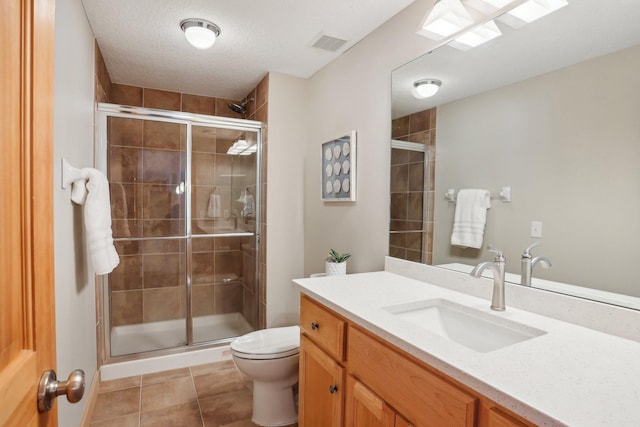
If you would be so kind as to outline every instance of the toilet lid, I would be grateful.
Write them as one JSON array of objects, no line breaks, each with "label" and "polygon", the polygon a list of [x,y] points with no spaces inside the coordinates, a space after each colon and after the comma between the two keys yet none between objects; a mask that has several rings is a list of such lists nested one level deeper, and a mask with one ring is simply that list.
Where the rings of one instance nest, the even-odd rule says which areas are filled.
[{"label": "toilet lid", "polygon": [[292,326],[288,327],[272,328],[252,332],[237,338],[231,343],[230,347],[233,353],[240,357],[252,359],[267,359],[284,357],[295,354],[299,352],[300,338],[300,330],[298,326]]}]

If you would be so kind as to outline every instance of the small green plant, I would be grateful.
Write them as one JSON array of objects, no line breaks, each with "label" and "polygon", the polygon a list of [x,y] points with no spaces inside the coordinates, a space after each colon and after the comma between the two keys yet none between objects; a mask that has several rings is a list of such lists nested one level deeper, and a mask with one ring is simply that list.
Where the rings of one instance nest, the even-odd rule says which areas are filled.
[{"label": "small green plant", "polygon": [[343,254],[339,254],[338,252],[333,249],[329,249],[329,255],[330,255],[327,259],[327,261],[338,263],[340,263],[344,262],[350,258],[351,254],[347,253]]}]

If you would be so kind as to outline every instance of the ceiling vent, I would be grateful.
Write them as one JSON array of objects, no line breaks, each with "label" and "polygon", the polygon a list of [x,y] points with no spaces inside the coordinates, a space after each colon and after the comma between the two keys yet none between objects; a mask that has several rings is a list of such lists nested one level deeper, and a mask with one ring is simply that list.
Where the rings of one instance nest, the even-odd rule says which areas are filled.
[{"label": "ceiling vent", "polygon": [[312,47],[334,52],[341,48],[348,41],[342,39],[330,36],[320,33],[313,42]]}]

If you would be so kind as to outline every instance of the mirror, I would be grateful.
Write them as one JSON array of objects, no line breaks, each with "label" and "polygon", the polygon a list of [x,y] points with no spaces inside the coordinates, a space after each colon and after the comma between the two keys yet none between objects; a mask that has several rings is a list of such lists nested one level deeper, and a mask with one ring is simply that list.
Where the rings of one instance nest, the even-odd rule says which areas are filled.
[{"label": "mirror", "polygon": [[[534,268],[532,286],[640,309],[640,287],[633,269],[640,235],[640,48],[640,5],[632,0],[611,3],[594,0],[581,0],[539,20],[517,29],[501,28],[503,36],[466,52],[444,46],[392,72],[392,118],[395,123],[418,112],[433,109],[430,114],[437,117],[431,137],[435,153],[433,180],[433,232],[429,237],[433,246],[432,263],[467,272],[478,262],[494,259],[486,250],[454,247],[449,243],[456,204],[444,198],[448,189],[481,188],[490,190],[492,198],[484,233],[484,246],[490,244],[503,250],[507,259],[508,280],[519,283],[521,256],[525,248],[537,241],[542,244],[531,253],[548,257],[553,267],[546,269],[539,265]],[[415,80],[435,78],[443,81],[439,92],[432,98],[417,101],[409,92]],[[502,187],[511,187],[511,203],[503,203],[498,198]],[[532,225],[541,228],[541,238],[531,238]]]}]

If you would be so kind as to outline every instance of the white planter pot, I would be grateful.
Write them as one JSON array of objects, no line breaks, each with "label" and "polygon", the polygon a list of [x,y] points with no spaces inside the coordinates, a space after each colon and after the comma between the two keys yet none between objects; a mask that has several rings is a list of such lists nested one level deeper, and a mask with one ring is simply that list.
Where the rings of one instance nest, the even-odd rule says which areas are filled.
[{"label": "white planter pot", "polygon": [[347,262],[338,263],[329,261],[325,261],[325,270],[326,276],[335,276],[346,275],[346,268]]}]

